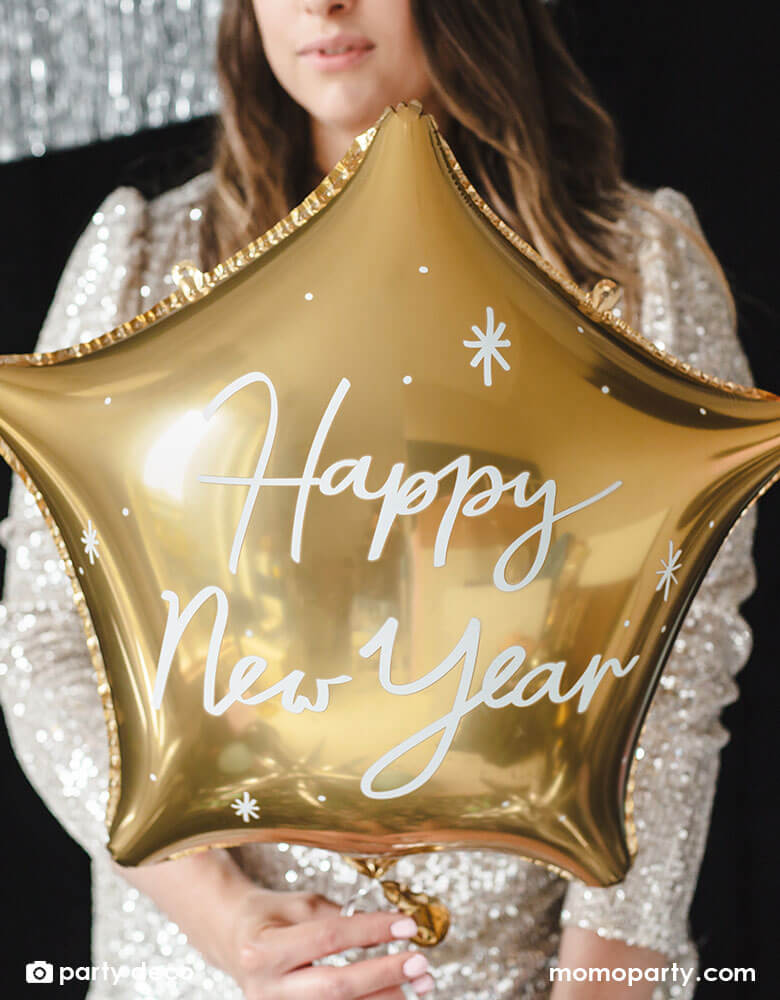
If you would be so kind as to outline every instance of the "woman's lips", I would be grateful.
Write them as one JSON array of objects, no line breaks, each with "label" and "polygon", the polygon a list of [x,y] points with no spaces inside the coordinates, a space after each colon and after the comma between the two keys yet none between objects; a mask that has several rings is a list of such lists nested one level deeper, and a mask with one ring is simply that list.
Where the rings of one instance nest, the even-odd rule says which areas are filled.
[{"label": "woman's lips", "polygon": [[336,71],[352,67],[363,61],[373,50],[375,46],[367,40],[343,40],[335,39],[330,41],[312,45],[303,50],[298,54],[317,68],[326,71]]}]

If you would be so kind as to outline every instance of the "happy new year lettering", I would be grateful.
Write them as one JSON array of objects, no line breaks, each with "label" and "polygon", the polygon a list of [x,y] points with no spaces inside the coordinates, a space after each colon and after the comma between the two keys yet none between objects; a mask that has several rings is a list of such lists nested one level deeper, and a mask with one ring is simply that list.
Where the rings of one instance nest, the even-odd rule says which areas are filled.
[{"label": "happy new year lettering", "polygon": [[168,604],[168,615],[160,651],[152,701],[153,708],[160,709],[174,655],[187,627],[196,613],[213,597],[216,601],[216,610],[208,647],[204,680],[204,708],[209,714],[220,716],[236,701],[249,705],[258,705],[281,693],[281,706],[288,711],[297,715],[303,711],[324,712],[329,705],[329,685],[346,683],[352,679],[348,674],[332,678],[316,678],[317,694],[314,703],[296,690],[305,675],[301,669],[294,670],[270,687],[251,697],[243,697],[249,689],[261,676],[268,665],[264,658],[252,655],[243,657],[235,664],[230,676],[227,695],[215,703],[216,674],[228,616],[228,600],[223,590],[216,586],[207,586],[197,593],[180,614],[178,596],[171,590],[162,591],[162,597]]},{"label": "happy new year lettering", "polygon": [[[269,394],[270,407],[266,430],[253,477],[205,475],[197,477],[203,483],[244,487],[247,493],[231,549],[229,568],[235,574],[247,529],[261,489],[283,486],[298,488],[291,536],[290,553],[294,562],[300,562],[303,530],[308,497],[315,486],[325,496],[333,496],[351,489],[357,499],[382,502],[367,554],[368,562],[380,559],[390,532],[397,519],[423,511],[436,500],[442,481],[454,473],[455,481],[437,531],[432,562],[437,568],[445,565],[452,532],[458,516],[477,517],[493,509],[505,493],[510,493],[517,509],[542,506],[538,522],[512,541],[496,562],[492,580],[497,589],[507,592],[520,590],[535,579],[545,562],[551,545],[553,524],[603,499],[623,484],[618,479],[599,492],[562,511],[555,512],[557,486],[554,479],[547,480],[529,496],[525,496],[530,474],[525,471],[505,482],[497,466],[485,465],[471,471],[471,455],[459,456],[437,471],[420,470],[407,476],[404,463],[394,463],[384,483],[376,490],[368,490],[367,479],[373,461],[370,455],[339,460],[317,475],[317,465],[330,429],[351,385],[347,378],[341,379],[326,408],[315,433],[300,477],[266,478],[265,473],[272,451],[278,419],[278,399],[272,380],[262,372],[249,372],[236,379],[215,396],[203,412],[207,421],[238,392],[252,384],[263,383]],[[506,574],[513,555],[536,538],[536,553],[530,568],[521,580],[511,583]],[[469,498],[469,493],[486,477],[489,486]]]},{"label": "happy new year lettering", "polygon": [[[567,691],[562,690],[566,661],[546,662],[519,676],[511,692],[498,697],[496,692],[516,675],[525,662],[526,652],[521,645],[512,645],[500,652],[486,668],[480,690],[468,697],[477,661],[481,630],[480,620],[472,616],[458,642],[437,666],[413,681],[398,684],[391,678],[392,658],[399,622],[392,616],[358,652],[364,659],[379,653],[378,679],[382,688],[392,695],[415,695],[431,687],[462,663],[457,690],[450,710],[388,751],[362,774],[360,789],[368,798],[387,799],[406,795],[424,785],[440,767],[452,745],[462,718],[483,703],[489,708],[528,707],[546,697],[557,704],[579,697],[576,712],[584,713],[608,672],[620,678],[632,670],[640,658],[635,654],[624,667],[616,657],[603,662],[600,653],[593,656],[584,672]],[[297,668],[261,692],[245,697],[250,687],[262,676],[268,664],[264,658],[251,655],[240,658],[230,674],[227,694],[215,701],[216,676],[228,615],[228,598],[218,586],[206,586],[180,611],[179,597],[169,589],[161,593],[169,607],[151,705],[159,710],[175,653],[189,623],[210,599],[217,601],[208,649],[204,679],[203,705],[208,714],[220,716],[235,702],[256,706],[280,694],[282,709],[298,714],[304,711],[323,712],[329,708],[330,686],[350,682],[350,675],[316,679],[317,696],[314,703],[297,691],[305,672]],[[377,791],[373,783],[389,766],[430,737],[442,734],[432,756],[417,776],[399,787]],[[532,693],[526,693],[529,686],[540,677],[544,680]]]},{"label": "happy new year lettering", "polygon": [[[636,665],[640,656],[634,655],[624,667],[616,657],[602,663],[600,654],[594,655],[583,673],[568,691],[561,691],[566,661],[540,664],[519,678],[513,690],[501,697],[494,695],[523,665],[526,653],[522,646],[513,645],[499,653],[485,671],[481,689],[468,698],[476,664],[481,630],[480,620],[474,616],[469,622],[459,640],[444,660],[427,674],[411,682],[396,685],[391,678],[391,662],[398,625],[398,619],[390,618],[360,650],[360,655],[368,658],[380,652],[378,675],[381,686],[389,693],[401,695],[415,694],[437,682],[462,661],[463,665],[452,709],[389,750],[364,772],[360,787],[365,796],[376,799],[390,799],[406,795],[424,785],[440,767],[455,738],[461,719],[481,704],[494,708],[502,708],[512,704],[518,707],[527,707],[546,697],[559,704],[579,697],[576,712],[581,713],[587,709],[598,687],[610,671],[615,677],[626,676]],[[417,776],[395,788],[378,791],[373,787],[376,779],[389,767],[408,752],[439,732],[441,737],[430,760]],[[532,682],[546,675],[546,679],[536,691],[528,695],[524,692]]]}]

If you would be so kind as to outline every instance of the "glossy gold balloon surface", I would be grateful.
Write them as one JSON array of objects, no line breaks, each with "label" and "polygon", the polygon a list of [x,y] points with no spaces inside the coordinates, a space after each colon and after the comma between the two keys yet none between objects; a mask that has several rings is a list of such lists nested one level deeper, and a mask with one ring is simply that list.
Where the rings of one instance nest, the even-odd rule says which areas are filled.
[{"label": "glossy gold balloon surface", "polygon": [[737,517],[780,473],[780,398],[724,384],[670,358],[559,276],[485,207],[464,177],[431,120],[414,104],[387,111],[303,205],[261,239],[206,276],[183,267],[178,291],[153,309],[91,343],[51,354],[0,358],[0,428],[5,456],[33,489],[67,560],[101,686],[111,747],[110,850],[119,863],[135,865],[214,845],[285,840],[378,859],[419,851],[462,848],[509,850],[599,886],[622,879],[635,851],[629,769],[644,714],[692,595]]}]

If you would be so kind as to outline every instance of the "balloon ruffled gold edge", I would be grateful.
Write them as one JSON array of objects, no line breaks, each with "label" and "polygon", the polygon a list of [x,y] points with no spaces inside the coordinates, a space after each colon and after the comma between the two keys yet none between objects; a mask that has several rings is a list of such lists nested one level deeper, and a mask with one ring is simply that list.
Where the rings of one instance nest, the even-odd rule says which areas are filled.
[{"label": "balloon ruffled gold edge", "polygon": [[[180,287],[152,307],[93,339],[53,351],[0,355],[0,365],[44,366],[82,357],[132,337],[160,320],[197,301],[306,224],[336,197],[358,170],[384,119],[408,108],[429,119],[436,142],[456,183],[469,200],[522,255],[553,280],[586,316],[630,340],[661,363],[700,384],[748,399],[777,399],[775,395],[751,386],[744,386],[708,374],[662,350],[619,317],[595,308],[588,294],[545,259],[502,220],[475,190],[431,116],[424,113],[421,102],[413,100],[386,108],[376,124],[356,137],[343,157],[304,200],[266,232],[207,272],[197,271],[195,282],[180,281]],[[116,716],[102,653],[75,568],[60,531],[40,491],[14,452],[0,435],[0,454],[32,495],[51,534],[72,586],[75,605],[82,623],[100,694],[109,741],[109,777],[105,824],[109,835],[121,793],[121,760]],[[626,842],[632,864],[638,851],[634,813],[636,754],[632,754],[625,794],[624,811]],[[554,863],[517,853],[522,858],[572,881],[576,876]],[[169,853],[171,859],[213,848],[234,846],[234,839]],[[760,490],[740,517],[780,478],[780,473]],[[389,852],[359,855],[364,858],[404,857],[403,853]]]},{"label": "balloon ruffled gold edge", "polygon": [[97,637],[73,563],[58,526],[51,514],[39,489],[13,451],[0,435],[0,454],[14,472],[18,475],[33,498],[48,528],[60,557],[63,561],[73,592],[75,605],[85,634],[87,647],[96,676],[98,692],[101,698],[109,745],[109,763],[108,800],[106,810],[106,827],[109,831],[121,790],[121,762],[116,717],[105,667]]}]

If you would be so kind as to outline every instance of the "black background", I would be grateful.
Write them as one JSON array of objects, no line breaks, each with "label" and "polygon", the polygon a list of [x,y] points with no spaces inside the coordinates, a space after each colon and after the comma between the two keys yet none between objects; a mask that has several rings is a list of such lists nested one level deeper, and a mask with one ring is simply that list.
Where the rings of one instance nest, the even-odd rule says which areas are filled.
[{"label": "black background", "polygon": [[[586,4],[562,0],[557,18],[567,41],[620,127],[626,151],[626,176],[646,187],[673,186],[689,196],[733,286],[740,317],[740,333],[758,385],[780,394],[778,336],[780,309],[777,272],[777,125],[779,108],[773,5],[749,4],[749,18],[741,18],[737,4],[603,0]],[[724,751],[709,841],[692,911],[692,923],[703,966],[757,968],[757,986],[699,984],[696,997],[775,995],[775,905],[780,885],[776,862],[779,783],[775,772],[780,642],[775,631],[780,577],[777,564],[780,517],[780,488],[761,499],[755,552],[759,587],[741,610],[754,632],[754,651],[738,678],[742,696],[723,713],[732,737]],[[210,121],[204,120],[0,166],[2,353],[32,350],[63,264],[98,203],[119,184],[133,184],[149,197],[207,167]],[[88,858],[64,833],[26,781],[3,734],[1,738],[4,885],[4,980],[23,983],[25,962],[39,958],[73,966],[89,963],[90,892]],[[6,510],[10,476],[4,464],[0,469],[0,508]],[[59,996],[84,996],[84,985],[59,991]]]}]

